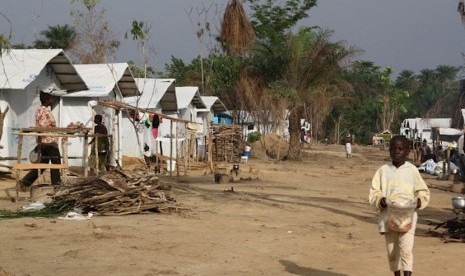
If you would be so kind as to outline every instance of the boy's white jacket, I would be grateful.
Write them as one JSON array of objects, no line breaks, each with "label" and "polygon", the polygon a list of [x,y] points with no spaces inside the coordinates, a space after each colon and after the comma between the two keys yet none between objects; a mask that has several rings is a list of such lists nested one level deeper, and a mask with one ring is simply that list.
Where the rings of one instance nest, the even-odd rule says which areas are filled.
[{"label": "boy's white jacket", "polygon": [[387,218],[387,214],[386,209],[383,210],[380,205],[380,201],[384,196],[387,200],[399,194],[408,194],[412,196],[412,198],[417,198],[421,201],[421,205],[420,209],[424,209],[428,205],[430,198],[430,192],[425,182],[421,176],[417,168],[409,162],[405,162],[401,167],[397,168],[390,162],[379,168],[373,177],[369,195],[369,203],[373,206],[380,212],[379,216],[378,225],[380,232],[386,232],[386,227],[385,223]]}]

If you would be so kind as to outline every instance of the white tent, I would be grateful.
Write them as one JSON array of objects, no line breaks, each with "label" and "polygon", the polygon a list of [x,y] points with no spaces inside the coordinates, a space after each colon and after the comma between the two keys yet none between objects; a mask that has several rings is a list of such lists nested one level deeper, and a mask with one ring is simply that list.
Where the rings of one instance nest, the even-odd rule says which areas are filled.
[{"label": "white tent", "polygon": [[[146,109],[159,113],[176,113],[178,108],[177,104],[175,88],[175,79],[152,79],[136,78],[136,82],[141,93],[141,97],[129,97],[124,99],[124,102],[130,105]],[[133,122],[127,113],[123,112],[122,117],[122,141],[132,141],[130,142],[124,142],[122,146],[122,155],[130,157],[142,157],[144,153],[144,147],[145,143],[151,149],[145,154],[150,155],[155,154],[154,146],[155,142],[152,136],[152,132],[151,125],[146,126],[145,121],[147,118],[145,114],[138,114],[139,121],[135,121],[136,130],[134,129]],[[164,136],[168,135],[170,130],[169,126],[169,122],[164,121],[159,128],[159,136]],[[136,132],[139,138],[140,146],[137,142]]]},{"label": "white tent", "polygon": [[[197,118],[197,108],[205,109],[206,107],[200,95],[198,87],[190,86],[186,86],[184,87],[176,87],[175,89],[177,104],[177,112],[163,112],[171,117],[187,121],[196,122]],[[165,156],[170,156],[170,139],[165,136],[170,134],[171,121],[165,119],[163,125],[160,129],[160,136],[157,138],[158,152]],[[177,129],[178,136],[176,140],[179,146],[185,139],[188,136],[185,123],[173,122],[173,135],[176,136],[176,127]],[[195,133],[201,125],[199,124],[189,124],[191,131]],[[176,147],[173,147],[172,157],[176,155]],[[177,154],[183,156],[183,151]]]},{"label": "white tent", "polygon": [[400,134],[405,136],[411,139],[416,139],[425,140],[429,143],[432,143],[432,128],[450,128],[451,124],[451,118],[415,118],[413,119],[405,119],[401,125]]},{"label": "white tent", "polygon": [[[15,157],[17,154],[18,136],[13,133],[21,128],[31,127],[35,125],[35,114],[37,109],[40,105],[39,94],[40,90],[45,89],[59,90],[65,92],[73,92],[87,89],[86,85],[76,70],[70,59],[62,49],[48,49],[44,50],[34,49],[24,49],[20,50],[2,50],[2,54],[0,57],[0,108],[3,112],[8,105],[9,110],[5,118],[3,128],[3,134],[1,138],[0,143],[3,147],[0,151],[1,158]],[[22,158],[27,158],[29,153],[36,144],[35,138],[26,138],[23,143]],[[62,116],[61,109],[57,105],[52,108],[52,112],[59,123]]]},{"label": "white tent", "polygon": [[[116,160],[121,160],[122,156],[121,148],[122,142],[122,134],[120,125],[121,117],[120,113],[111,108],[103,108],[94,104],[96,100],[115,100],[120,101],[125,97],[139,95],[138,88],[127,63],[114,63],[110,64],[83,64],[75,65],[78,72],[83,78],[90,90],[80,91],[64,96],[61,101],[61,107],[63,115],[59,126],[65,127],[72,123],[82,122],[86,127],[93,128],[93,115],[98,114],[103,115],[103,122],[107,126],[108,132],[112,137],[111,142],[113,151],[110,161],[111,165],[116,165]],[[79,157],[76,159],[70,159],[69,164],[76,166],[83,166],[83,161],[82,156],[84,144],[83,145],[84,138],[68,140],[68,148],[70,157]]]},{"label": "white tent", "polygon": [[219,98],[214,96],[201,96],[202,100],[205,104],[206,108],[197,109],[197,122],[202,124],[200,128],[199,133],[206,135],[208,131],[208,125],[214,120],[214,115],[227,111],[227,108]]}]

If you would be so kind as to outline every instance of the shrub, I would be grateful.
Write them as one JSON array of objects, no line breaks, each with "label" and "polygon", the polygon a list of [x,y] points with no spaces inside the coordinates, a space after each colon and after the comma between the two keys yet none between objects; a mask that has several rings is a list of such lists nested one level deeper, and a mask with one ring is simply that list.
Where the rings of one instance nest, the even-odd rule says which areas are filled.
[{"label": "shrub", "polygon": [[256,132],[252,132],[247,135],[247,142],[252,143],[256,141],[260,140],[261,134],[259,132],[255,131]]}]

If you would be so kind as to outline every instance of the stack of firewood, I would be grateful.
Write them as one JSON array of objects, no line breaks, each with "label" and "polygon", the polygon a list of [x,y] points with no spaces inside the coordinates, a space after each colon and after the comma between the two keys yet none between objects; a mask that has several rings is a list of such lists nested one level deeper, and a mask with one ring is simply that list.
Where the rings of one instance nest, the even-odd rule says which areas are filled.
[{"label": "stack of firewood", "polygon": [[233,162],[239,160],[242,152],[244,149],[244,142],[242,138],[242,128],[238,125],[212,125],[210,129],[212,137],[211,156],[213,159],[213,161],[220,162]]},{"label": "stack of firewood", "polygon": [[157,212],[177,207],[168,205],[174,204],[174,200],[168,195],[172,186],[165,184],[161,184],[157,176],[143,172],[131,174],[122,170],[114,170],[99,176],[89,177],[63,184],[58,188],[53,198],[55,202],[79,209],[84,213],[92,212],[101,215],[122,215],[146,212]]}]

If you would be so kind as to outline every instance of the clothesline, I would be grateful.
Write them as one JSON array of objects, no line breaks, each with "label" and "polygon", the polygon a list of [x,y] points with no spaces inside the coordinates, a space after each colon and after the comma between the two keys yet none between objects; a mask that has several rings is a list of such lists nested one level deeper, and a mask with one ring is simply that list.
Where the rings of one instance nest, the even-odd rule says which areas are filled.
[{"label": "clothesline", "polygon": [[164,114],[155,112],[151,110],[134,106],[124,103],[118,101],[110,100],[100,100],[96,102],[99,105],[108,107],[119,110],[127,110],[136,111],[157,115],[162,118],[165,118],[172,121],[177,122],[189,123],[196,124],[200,124],[200,123],[192,121],[175,118]]}]

